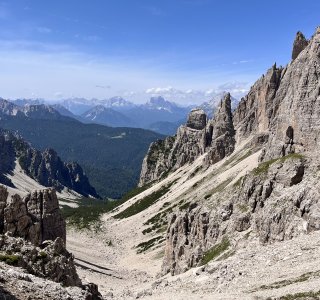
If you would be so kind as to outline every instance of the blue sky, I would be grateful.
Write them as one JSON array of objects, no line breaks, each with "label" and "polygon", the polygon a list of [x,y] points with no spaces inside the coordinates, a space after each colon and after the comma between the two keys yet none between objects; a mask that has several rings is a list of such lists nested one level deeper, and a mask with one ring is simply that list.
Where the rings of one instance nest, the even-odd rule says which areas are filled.
[{"label": "blue sky", "polygon": [[292,43],[297,30],[301,30],[309,38],[320,23],[320,1],[274,0],[265,1],[245,0],[216,1],[212,0],[100,0],[83,1],[75,0],[57,0],[53,1],[33,0],[0,0],[0,96],[7,98],[26,97],[37,97],[55,99],[71,97],[104,98],[118,95],[137,102],[142,102],[152,95],[161,94],[180,103],[200,102],[218,92],[228,88],[238,98],[275,62],[283,65],[290,61]]}]

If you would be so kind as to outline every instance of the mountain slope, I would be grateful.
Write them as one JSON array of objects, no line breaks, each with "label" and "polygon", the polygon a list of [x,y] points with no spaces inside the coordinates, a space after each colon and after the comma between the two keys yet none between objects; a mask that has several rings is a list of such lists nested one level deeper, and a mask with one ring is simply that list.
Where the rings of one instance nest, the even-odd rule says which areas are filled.
[{"label": "mountain slope", "polygon": [[[231,97],[226,95],[213,119],[208,119],[202,109],[196,109],[191,112],[186,124],[178,129],[177,135],[152,144],[144,161],[140,181],[140,193],[118,207],[114,211],[103,216],[104,227],[98,240],[113,240],[112,250],[105,250],[112,269],[118,269],[121,276],[126,276],[126,282],[119,285],[113,298],[118,299],[134,297],[145,299],[162,299],[166,298],[189,299],[318,299],[320,279],[318,267],[319,257],[320,225],[319,144],[320,94],[320,27],[314,36],[300,47],[294,47],[293,60],[284,68],[274,66],[254,84],[234,112],[231,108]],[[112,279],[104,279],[110,284],[116,282]],[[101,242],[99,249],[104,249]],[[72,247],[77,248],[74,241]]]},{"label": "mountain slope", "polygon": [[84,122],[100,124],[113,127],[137,127],[135,123],[129,118],[123,114],[115,110],[110,108],[106,108],[106,107],[102,105],[98,105],[82,114],[81,117]]},{"label": "mountain slope", "polygon": [[31,118],[21,114],[19,115],[3,115],[0,120],[0,127],[17,132],[34,147],[41,150],[48,148],[54,148],[62,159],[68,161],[77,161],[83,168],[90,181],[95,188],[98,194],[104,197],[119,198],[126,192],[134,187],[138,182],[141,163],[150,143],[151,142],[162,137],[161,135],[146,130],[125,128],[112,128],[100,125],[92,124],[84,124],[70,118],[59,115],[58,119],[51,118],[47,119]]},{"label": "mountain slope", "polygon": [[46,149],[43,153],[32,148],[19,137],[15,136],[9,132],[1,130],[0,133],[0,150],[1,154],[0,159],[0,183],[4,184],[12,188],[16,188],[15,181],[15,170],[18,166],[25,175],[33,179],[41,185],[47,187],[54,187],[58,192],[62,192],[65,189],[69,189],[83,196],[99,197],[95,190],[90,184],[81,167],[75,163],[63,163],[55,151],[51,149]]}]

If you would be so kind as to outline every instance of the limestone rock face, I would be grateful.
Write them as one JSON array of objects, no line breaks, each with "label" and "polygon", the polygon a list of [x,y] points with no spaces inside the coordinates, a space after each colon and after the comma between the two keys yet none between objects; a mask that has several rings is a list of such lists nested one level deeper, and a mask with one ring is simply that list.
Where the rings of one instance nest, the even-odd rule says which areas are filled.
[{"label": "limestone rock face", "polygon": [[204,206],[194,204],[187,212],[173,213],[167,232],[165,254],[162,270],[163,273],[179,274],[192,267],[199,265],[205,252],[221,242],[224,238],[228,238],[230,242],[237,240],[243,231],[247,231],[259,237],[261,243],[270,243],[290,239],[300,234],[320,229],[320,206],[318,202],[320,187],[316,174],[317,164],[311,164],[303,158],[289,155],[286,159],[280,159],[272,164],[268,170],[256,170],[245,177],[238,188],[231,187],[218,196],[215,201],[217,207],[209,209]]},{"label": "limestone rock face", "polygon": [[83,286],[78,276],[75,268],[73,255],[67,251],[65,246],[66,238],[66,225],[60,211],[58,202],[55,191],[51,189],[36,191],[21,199],[20,195],[13,195],[8,200],[8,193],[5,187],[0,184],[0,252],[6,255],[10,255],[16,259],[16,264],[31,274],[61,283],[66,286],[78,286],[86,290],[87,299],[101,299],[100,295],[96,286],[92,284],[87,286]]},{"label": "limestone rock face", "polygon": [[59,206],[55,191],[51,189],[40,191],[36,191],[22,199],[19,195],[13,195],[11,199],[7,199],[7,194],[4,188],[0,186],[0,220],[3,233],[9,232],[13,236],[21,237],[31,242],[35,245],[39,245],[46,240],[54,240],[58,237],[62,239],[65,243],[66,237],[66,225],[59,209]]},{"label": "limestone rock face", "polygon": [[308,45],[308,41],[303,34],[299,31],[298,31],[296,35],[296,37],[293,44],[292,56],[292,60],[294,60],[297,58],[301,51],[303,51]]},{"label": "limestone rock face", "polygon": [[320,127],[319,119],[320,107],[320,89],[319,85],[320,61],[320,28],[318,28],[315,34],[309,42],[303,42],[302,34],[298,34],[295,44],[303,44],[299,49],[294,51],[296,55],[295,59],[285,68],[274,66],[253,85],[247,96],[242,99],[234,114],[234,125],[237,132],[235,140],[240,141],[250,136],[264,134],[269,136],[268,145],[265,152],[267,154],[261,158],[265,160],[296,152],[315,151],[319,146],[319,140],[318,135]]},{"label": "limestone rock face", "polygon": [[252,135],[257,134],[268,133],[270,123],[278,108],[274,104],[274,100],[282,78],[286,71],[286,70],[273,64],[273,67],[267,71],[267,73],[260,78],[252,87],[246,97],[242,98],[233,116],[234,126],[237,132],[236,138],[238,142],[245,139]]},{"label": "limestone rock face", "polygon": [[169,171],[178,169],[185,164],[193,162],[200,154],[205,153],[207,144],[207,133],[206,128],[199,130],[184,125],[179,128],[175,137],[169,137],[162,141],[155,142],[151,145],[143,162],[139,185],[141,186],[151,182],[152,181],[157,180],[166,175]]},{"label": "limestone rock face", "polygon": [[277,108],[269,126],[270,136],[269,142],[266,148],[266,153],[265,160],[268,159],[294,152],[300,153],[307,152],[315,152],[319,149],[320,143],[319,135],[320,127],[320,84],[319,80],[320,66],[320,28],[318,28],[315,34],[306,47],[288,66],[285,73],[282,78],[274,102],[274,107]]},{"label": "limestone rock face", "polygon": [[64,242],[61,238],[57,238],[53,241],[47,241],[37,247],[21,238],[15,238],[4,235],[0,235],[0,247],[1,251],[15,255],[18,259],[17,265],[21,267],[30,273],[39,277],[48,278],[56,282],[60,282],[66,286],[80,286],[81,282],[77,274],[73,261],[73,256],[65,249]]},{"label": "limestone rock face", "polygon": [[207,117],[205,113],[202,109],[193,109],[189,114],[186,126],[193,129],[201,130],[205,128],[207,123]]},{"label": "limestone rock face", "polygon": [[85,196],[90,196],[99,197],[94,189],[90,184],[88,179],[80,166],[76,163],[64,163],[53,149],[47,149],[43,152],[30,148],[19,155],[19,161],[22,167],[26,172],[30,176],[41,184],[48,187],[53,187],[60,191],[65,187],[67,187]]},{"label": "limestone rock face", "polygon": [[143,162],[139,186],[143,185],[159,179],[170,171],[175,170],[186,164],[194,162],[196,158],[208,151],[208,164],[216,162],[233,152],[235,140],[234,139],[234,130],[232,121],[231,104],[231,98],[230,94],[226,94],[221,102],[220,107],[213,120],[207,121],[207,117],[202,109],[195,109],[190,112],[187,123],[179,128],[175,137],[169,137],[163,141],[158,141],[152,144]]},{"label": "limestone rock face", "polygon": [[224,97],[217,112],[214,117],[209,126],[209,133],[213,132],[210,138],[211,142],[210,147],[208,151],[207,162],[209,164],[213,164],[219,161],[225,157],[229,155],[234,151],[235,139],[235,132],[233,124],[233,119],[231,109],[231,96],[228,92]]},{"label": "limestone rock face", "polygon": [[149,148],[148,153],[145,157],[143,161],[142,168],[140,176],[139,186],[142,186],[155,180],[161,178],[161,176],[171,169],[174,163],[175,162],[168,158],[173,156],[171,151],[177,137],[168,137],[164,140],[159,140],[152,143]]}]

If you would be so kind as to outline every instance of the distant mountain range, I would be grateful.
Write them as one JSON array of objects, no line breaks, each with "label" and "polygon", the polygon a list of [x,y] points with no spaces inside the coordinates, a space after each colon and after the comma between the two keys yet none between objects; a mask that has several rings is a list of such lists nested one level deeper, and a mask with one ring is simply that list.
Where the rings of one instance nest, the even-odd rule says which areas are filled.
[{"label": "distant mountain range", "polygon": [[[120,97],[113,97],[109,99],[100,100],[96,99],[74,98],[66,99],[51,106],[62,115],[76,119],[84,123],[94,123],[114,127],[127,127],[149,129],[161,134],[168,135],[174,134],[179,126],[185,122],[188,114],[192,108],[199,107],[203,109],[209,117],[212,117],[213,113],[223,97],[224,92],[213,97],[210,101],[204,102],[200,105],[182,106],[170,101],[165,100],[163,97],[152,97],[146,104],[135,104]],[[28,106],[36,104],[38,105],[43,104],[44,100],[40,99],[33,99],[29,101],[25,99],[19,99],[13,102],[21,106]],[[234,108],[238,102],[235,98],[231,98]]]},{"label": "distant mountain range", "polygon": [[[101,197],[119,198],[126,192],[135,187],[138,181],[143,158],[151,142],[163,137],[163,136],[151,131],[135,128],[114,128],[96,124],[85,124],[69,116],[62,115],[52,106],[42,104],[38,105],[31,105],[19,106],[6,100],[0,99],[0,128],[9,130],[20,135],[35,148],[42,151],[48,148],[53,148],[64,161],[75,161],[80,164],[94,189]],[[67,114],[65,109],[58,107],[63,114]]]},{"label": "distant mountain range", "polygon": [[[222,100],[226,94],[225,92],[222,93],[217,95],[213,97],[212,98],[211,100],[203,103],[198,107],[202,109],[203,109],[208,117],[208,118],[212,118],[214,114],[214,113],[219,106]],[[237,99],[231,96],[231,105],[233,111],[237,106],[239,102]]]}]

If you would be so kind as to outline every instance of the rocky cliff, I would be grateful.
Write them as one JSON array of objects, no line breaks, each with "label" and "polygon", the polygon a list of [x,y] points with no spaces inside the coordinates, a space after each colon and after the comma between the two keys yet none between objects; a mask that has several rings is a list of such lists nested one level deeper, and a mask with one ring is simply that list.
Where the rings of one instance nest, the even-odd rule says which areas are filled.
[{"label": "rocky cliff", "polygon": [[[95,285],[82,285],[74,264],[74,256],[66,250],[66,224],[59,209],[59,205],[57,197],[53,189],[35,191],[22,199],[19,195],[15,195],[9,196],[8,192],[4,186],[0,185],[0,260],[10,265],[24,269],[27,273],[63,284],[63,286],[75,286],[81,289],[76,291],[82,295],[79,299],[101,299],[100,295]],[[33,282],[30,276],[23,272],[16,280],[27,277],[26,281]],[[33,292],[39,293],[41,289],[38,285]],[[50,287],[50,283],[45,283],[45,287]],[[49,296],[53,291],[47,290]],[[9,288],[14,290],[13,285]],[[74,299],[72,296],[67,299]],[[6,282],[9,278],[1,282]]]},{"label": "rocky cliff", "polygon": [[[153,155],[151,146],[144,163],[140,185],[160,178],[166,172],[175,170],[201,156],[202,160],[197,163],[205,170],[216,164],[215,172],[197,175],[198,181],[191,183],[193,198],[185,210],[181,208],[171,215],[166,236],[165,256],[162,269],[163,273],[179,274],[192,267],[203,264],[214,257],[222,259],[221,254],[227,256],[236,251],[238,245],[247,239],[256,238],[263,244],[291,239],[303,233],[308,233],[320,229],[320,200],[318,177],[319,170],[318,159],[320,124],[320,27],[308,42],[301,33],[297,34],[292,53],[292,61],[285,67],[274,65],[253,85],[249,92],[240,102],[234,113],[231,112],[230,95],[226,95],[213,119],[206,122],[201,111],[191,112],[186,126],[180,127],[171,147],[159,149],[159,154],[168,153],[165,159],[161,158],[162,172],[153,172],[160,162],[153,156],[152,164],[146,159]],[[246,157],[250,157],[254,152],[261,165],[243,174],[241,167],[247,167],[251,163],[240,164]],[[211,175],[214,186],[204,195],[202,188],[211,188],[206,182]],[[221,165],[217,163],[227,156],[233,156]],[[170,161],[172,153],[181,159]],[[188,194],[183,192],[182,203]],[[236,175],[242,173],[241,177]]]},{"label": "rocky cliff", "polygon": [[295,152],[302,153],[306,151],[313,152],[319,147],[319,141],[318,137],[320,126],[319,120],[320,106],[320,85],[319,81],[320,63],[320,27],[309,42],[299,32],[295,41],[292,55],[293,61],[288,64],[285,68],[273,66],[266,74],[255,83],[246,97],[242,99],[234,115],[234,120],[238,141],[251,135],[265,133],[270,137],[268,144],[265,150],[265,154],[261,159],[267,160]]},{"label": "rocky cliff", "polygon": [[59,203],[55,191],[51,189],[40,191],[35,191],[22,199],[19,195],[14,195],[8,198],[8,193],[4,187],[0,185],[0,192],[1,196],[0,203],[0,229],[4,232],[8,232],[13,236],[20,237],[37,245],[39,245],[46,240],[53,240],[59,237],[65,242],[66,240],[66,225],[59,209]]},{"label": "rocky cliff", "polygon": [[202,109],[193,109],[190,113],[186,124],[179,127],[177,134],[173,137],[169,137],[164,140],[159,140],[151,145],[143,162],[139,185],[141,186],[159,179],[168,174],[168,172],[176,170],[186,164],[194,162],[196,158],[208,151],[208,163],[216,162],[228,155],[232,153],[235,141],[234,136],[235,132],[233,127],[231,107],[231,97],[228,92],[221,101],[220,105],[214,119],[208,121],[206,114]]},{"label": "rocky cliff", "polygon": [[[46,272],[46,276],[57,281],[61,281],[68,285],[79,285],[80,281],[76,273],[73,263],[73,257],[65,250],[66,232],[66,224],[59,209],[59,204],[54,190],[50,190],[36,191],[23,199],[18,195],[9,196],[5,187],[0,184],[0,234],[6,234],[6,236],[1,236],[1,251],[12,255],[16,255],[19,261],[19,265],[38,275],[42,272]],[[47,257],[43,257],[36,265],[31,263],[33,255],[39,255],[42,248]],[[48,259],[51,252],[52,260]],[[47,266],[41,265],[46,263],[51,264]],[[53,244],[47,241],[54,241]]]},{"label": "rocky cliff", "polygon": [[41,152],[31,147],[19,137],[14,135],[7,131],[1,130],[0,135],[0,183],[13,187],[14,187],[12,183],[5,175],[13,172],[16,163],[18,163],[28,176],[32,178],[42,185],[48,187],[54,187],[56,190],[61,191],[65,188],[72,190],[84,196],[99,197],[95,190],[90,184],[80,165],[76,163],[64,163],[53,149],[48,149],[43,152]]},{"label": "rocky cliff", "polygon": [[[163,273],[179,274],[190,268],[201,264],[204,256],[218,244],[227,243],[230,248],[235,248],[238,239],[243,238],[242,232],[258,237],[261,243],[265,244],[292,238],[302,233],[306,233],[320,229],[320,210],[319,201],[320,197],[318,179],[316,174],[317,164],[311,164],[311,160],[298,155],[290,155],[274,161],[262,164],[240,180],[237,184],[230,186],[220,193],[215,195],[213,199],[201,205],[193,204],[186,212],[173,214],[168,228],[165,255],[163,266]],[[213,201],[215,205],[215,209],[210,208]]]}]

